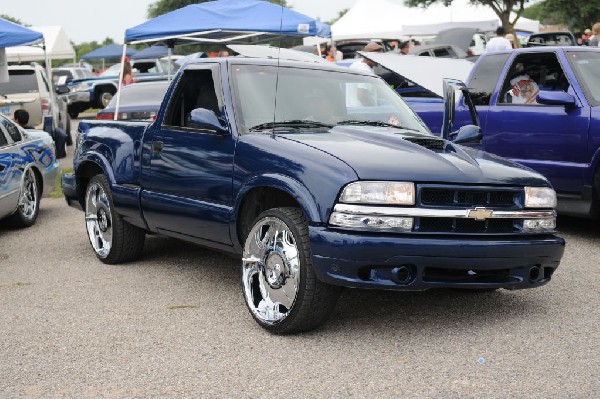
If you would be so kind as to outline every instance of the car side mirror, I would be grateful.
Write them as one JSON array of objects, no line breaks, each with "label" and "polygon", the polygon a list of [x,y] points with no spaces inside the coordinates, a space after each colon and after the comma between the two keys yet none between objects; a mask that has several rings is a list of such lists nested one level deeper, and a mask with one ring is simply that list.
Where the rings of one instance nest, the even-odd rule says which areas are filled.
[{"label": "car side mirror", "polygon": [[576,103],[575,98],[571,95],[563,91],[546,91],[542,90],[537,94],[536,100],[538,104],[549,105],[556,105],[568,107],[575,107]]},{"label": "car side mirror", "polygon": [[199,129],[205,129],[215,131],[216,133],[223,134],[228,132],[227,128],[220,118],[216,115],[214,111],[203,108],[196,108],[189,113],[186,119],[186,127],[194,128]]},{"label": "car side mirror", "polygon": [[58,94],[65,94],[69,92],[70,91],[67,85],[65,84],[61,85],[57,85],[55,88],[55,92]]},{"label": "car side mirror", "polygon": [[483,137],[483,134],[480,127],[475,125],[465,125],[460,128],[456,134],[456,135],[452,140],[454,143],[459,144],[475,143],[480,142]]}]

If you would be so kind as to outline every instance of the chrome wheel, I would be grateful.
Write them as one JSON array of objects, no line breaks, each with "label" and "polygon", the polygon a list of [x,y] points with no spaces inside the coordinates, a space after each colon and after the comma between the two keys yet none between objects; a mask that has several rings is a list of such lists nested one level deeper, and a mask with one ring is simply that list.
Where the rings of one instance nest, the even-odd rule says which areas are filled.
[{"label": "chrome wheel", "polygon": [[87,230],[90,241],[96,254],[101,258],[105,258],[110,254],[113,238],[113,224],[109,199],[102,185],[97,182],[92,182],[88,187],[85,199],[85,217]]},{"label": "chrome wheel", "polygon": [[19,198],[17,210],[26,221],[30,221],[36,218],[39,201],[37,180],[35,174],[31,168],[26,170],[23,180],[23,184]]},{"label": "chrome wheel", "polygon": [[276,324],[284,320],[289,314],[296,300],[300,284],[300,263],[298,249],[294,235],[290,229],[281,219],[274,217],[263,217],[253,226],[245,242],[242,269],[242,281],[245,299],[253,315],[260,321],[266,324]]}]

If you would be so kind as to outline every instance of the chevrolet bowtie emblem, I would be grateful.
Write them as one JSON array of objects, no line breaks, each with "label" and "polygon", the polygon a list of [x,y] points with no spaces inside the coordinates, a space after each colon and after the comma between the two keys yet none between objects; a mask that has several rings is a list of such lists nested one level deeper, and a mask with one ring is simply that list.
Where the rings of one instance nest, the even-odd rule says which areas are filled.
[{"label": "chevrolet bowtie emblem", "polygon": [[478,221],[483,221],[492,216],[493,212],[492,210],[488,210],[485,208],[479,208],[481,207],[473,209],[468,210],[467,215],[468,218],[472,218]]}]

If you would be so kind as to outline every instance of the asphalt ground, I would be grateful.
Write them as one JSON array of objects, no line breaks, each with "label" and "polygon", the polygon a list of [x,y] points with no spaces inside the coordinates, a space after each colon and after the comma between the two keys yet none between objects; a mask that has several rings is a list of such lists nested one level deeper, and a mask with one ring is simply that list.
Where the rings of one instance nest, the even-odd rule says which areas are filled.
[{"label": "asphalt ground", "polygon": [[559,217],[559,229],[568,242],[564,259],[549,285],[532,290],[471,293],[448,290],[407,293],[345,289],[329,322],[314,332],[290,336],[273,336],[255,324],[244,304],[239,281],[239,261],[223,254],[167,238],[149,235],[142,259],[128,264],[108,266],[95,259],[86,234],[82,212],[67,207],[63,199],[44,198],[37,223],[29,229],[17,230],[0,227],[0,398],[317,398],[326,397],[395,398],[406,397],[585,398],[600,397],[600,264],[600,228],[597,223]]}]

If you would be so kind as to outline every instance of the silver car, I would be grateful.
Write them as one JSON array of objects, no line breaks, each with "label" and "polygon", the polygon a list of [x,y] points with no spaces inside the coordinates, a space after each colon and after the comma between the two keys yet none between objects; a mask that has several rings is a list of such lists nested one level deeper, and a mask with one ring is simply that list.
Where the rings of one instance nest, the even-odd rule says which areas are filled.
[{"label": "silver car", "polygon": [[0,114],[0,225],[9,224],[21,227],[28,227],[34,224],[39,211],[40,197],[49,195],[53,191],[57,177],[61,169],[60,164],[55,156],[54,144],[52,139],[45,131],[29,130],[23,129],[4,116]]}]

